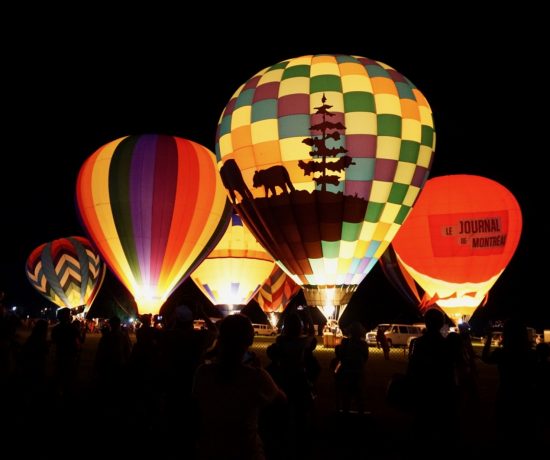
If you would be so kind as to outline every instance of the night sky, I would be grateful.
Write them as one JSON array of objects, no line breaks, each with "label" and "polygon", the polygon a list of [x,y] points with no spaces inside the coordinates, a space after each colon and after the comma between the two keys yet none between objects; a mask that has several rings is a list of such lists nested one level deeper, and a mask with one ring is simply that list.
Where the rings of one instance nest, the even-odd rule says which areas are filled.
[{"label": "night sky", "polygon": [[[28,45],[8,49],[2,66],[4,85],[2,108],[3,144],[1,157],[0,206],[3,215],[0,266],[0,288],[7,292],[7,303],[30,307],[48,304],[27,282],[24,271],[25,260],[36,246],[56,238],[84,234],[75,213],[74,192],[77,173],[84,160],[103,144],[128,134],[161,133],[185,137],[213,149],[216,125],[223,108],[235,90],[257,71],[287,58],[316,53],[340,53],[364,56],[386,63],[409,78],[429,100],[436,122],[437,143],[431,176],[461,173],[482,175],[500,182],[516,196],[524,216],[524,230],[517,253],[491,292],[488,307],[495,317],[517,311],[539,327],[550,327],[550,310],[543,294],[543,276],[547,270],[549,224],[544,207],[547,186],[543,164],[547,162],[547,124],[548,91],[545,76],[536,63],[547,54],[534,26],[528,35],[518,36],[512,23],[494,20],[488,29],[488,19],[477,17],[453,27],[443,23],[434,28],[415,20],[406,27],[368,27],[373,18],[345,29],[325,24],[321,30],[313,23],[279,23],[234,35],[231,26],[221,31],[205,25],[204,36],[186,32],[185,25],[165,16],[166,26],[150,29],[137,23],[122,30],[116,20],[100,22],[88,29],[79,24],[65,28],[28,26],[19,33],[33,33]],[[349,308],[364,317],[371,313],[381,319],[396,320],[403,304],[376,267],[369,275]],[[121,298],[127,296],[110,275],[106,288]]]}]

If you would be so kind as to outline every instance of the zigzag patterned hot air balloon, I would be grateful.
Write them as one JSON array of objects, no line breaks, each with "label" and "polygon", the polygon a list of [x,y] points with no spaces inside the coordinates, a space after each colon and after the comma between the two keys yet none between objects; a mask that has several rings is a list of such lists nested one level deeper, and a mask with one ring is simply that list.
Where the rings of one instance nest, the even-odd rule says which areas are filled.
[{"label": "zigzag patterned hot air balloon", "polygon": [[274,269],[257,293],[255,298],[262,310],[266,315],[270,323],[273,327],[277,326],[279,319],[280,313],[282,313],[290,301],[298,292],[300,288],[279,266],[275,265]]},{"label": "zigzag patterned hot air balloon", "polygon": [[278,313],[282,313],[292,298],[299,292],[300,288],[280,267],[275,266],[271,274],[259,290],[255,298],[263,311],[267,314],[274,312]]},{"label": "zigzag patterned hot air balloon", "polygon": [[229,101],[220,118],[216,139],[216,152],[223,181],[239,214],[258,240],[303,289],[307,304],[321,307],[327,316],[340,316],[353,293],[386,249],[409,213],[429,173],[435,145],[435,134],[431,110],[425,97],[408,79],[386,64],[362,57],[342,55],[310,55],[287,60],[262,70],[241,86]]},{"label": "zigzag patterned hot air balloon", "polygon": [[59,239],[43,244],[32,251],[26,262],[26,275],[32,285],[46,298],[61,307],[74,308],[84,306],[87,313],[96,296],[105,276],[106,267],[99,255],[88,240],[82,237],[73,236]]},{"label": "zigzag patterned hot air balloon", "polygon": [[215,305],[246,305],[254,296],[272,271],[274,264],[273,259],[259,243],[248,229],[244,226],[240,217],[235,212],[232,216],[230,225],[219,243],[191,275],[191,278],[207,298]]},{"label": "zigzag patterned hot air balloon", "polygon": [[170,294],[182,283],[218,242],[227,227],[231,208],[217,170],[215,158],[212,152],[197,143],[177,137],[162,135],[142,135],[121,138],[104,145],[85,161],[78,176],[76,195],[79,212],[84,225],[108,265],[134,297],[140,313],[157,313]]}]

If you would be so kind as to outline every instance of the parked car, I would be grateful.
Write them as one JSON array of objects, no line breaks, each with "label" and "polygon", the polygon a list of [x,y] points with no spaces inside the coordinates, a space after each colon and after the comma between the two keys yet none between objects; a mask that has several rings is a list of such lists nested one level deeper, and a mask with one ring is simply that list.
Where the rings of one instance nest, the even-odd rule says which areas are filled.
[{"label": "parked car", "polygon": [[273,336],[278,334],[277,328],[275,328],[269,324],[253,324],[254,332],[255,335]]},{"label": "parked car", "polygon": [[410,339],[422,335],[423,325],[395,324],[379,324],[375,329],[367,333],[367,341],[369,345],[377,345],[376,337],[378,328],[383,328],[387,341],[390,346],[400,346],[407,347]]}]

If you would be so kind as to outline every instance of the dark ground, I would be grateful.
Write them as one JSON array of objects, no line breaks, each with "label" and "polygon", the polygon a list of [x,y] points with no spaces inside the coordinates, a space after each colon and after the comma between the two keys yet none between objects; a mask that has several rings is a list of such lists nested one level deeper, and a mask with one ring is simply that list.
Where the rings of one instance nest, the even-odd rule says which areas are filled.
[{"label": "dark ground", "polygon": [[[167,421],[152,421],[152,427],[138,427],[126,416],[132,406],[142,402],[129,398],[130,388],[115,389],[120,407],[113,411],[104,411],[92,396],[92,366],[99,335],[88,334],[81,356],[76,398],[67,407],[52,400],[28,407],[27,402],[16,398],[16,394],[4,394],[2,444],[11,450],[17,449],[24,458],[80,457],[117,456],[121,458],[140,457],[149,452],[156,458],[186,458],[184,447],[180,445],[176,429],[169,435],[160,427]],[[346,416],[336,413],[333,380],[329,364],[334,355],[333,349],[327,349],[318,344],[316,355],[323,369],[317,385],[318,393],[313,429],[309,441],[310,457],[316,459],[394,459],[415,458],[422,448],[422,440],[411,438],[412,417],[387,406],[385,402],[385,390],[391,374],[405,371],[407,359],[402,349],[392,348],[389,361],[385,361],[380,350],[371,347],[365,383],[368,415],[362,416],[355,414]],[[495,450],[495,433],[492,412],[497,381],[496,369],[479,362],[481,404],[462,426],[462,433],[449,433],[448,441],[449,451],[441,454],[442,459],[457,451],[471,458],[485,457]],[[268,363],[265,353],[266,347],[273,342],[273,338],[256,338],[253,348],[264,366]],[[476,345],[476,352],[481,353],[481,348]]]}]

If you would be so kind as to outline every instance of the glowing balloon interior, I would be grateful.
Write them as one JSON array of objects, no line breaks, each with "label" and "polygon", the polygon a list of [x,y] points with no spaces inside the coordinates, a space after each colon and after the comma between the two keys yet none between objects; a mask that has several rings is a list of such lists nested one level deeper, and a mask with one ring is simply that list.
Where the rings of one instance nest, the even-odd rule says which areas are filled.
[{"label": "glowing balloon interior", "polygon": [[227,227],[231,208],[217,170],[214,155],[206,148],[189,140],[165,135],[142,135],[122,138],[106,144],[89,157],[80,170],[77,185],[77,204],[83,224],[111,269],[134,296],[140,313],[157,313],[167,298],[195,268],[218,242]]},{"label": "glowing balloon interior", "polygon": [[45,297],[60,307],[76,308],[84,305],[84,314],[89,310],[97,294],[105,276],[106,267],[99,255],[86,238],[73,236],[66,238],[62,238],[43,244],[32,251],[26,262],[26,275],[33,287]]},{"label": "glowing balloon interior", "polygon": [[257,241],[249,230],[244,226],[240,217],[234,213],[229,226],[219,243],[191,275],[192,279],[199,288],[214,305],[245,305],[252,299],[271,272],[274,265],[273,259]]},{"label": "glowing balloon interior", "polygon": [[428,175],[435,144],[435,135],[431,111],[426,99],[409,80],[385,64],[365,58],[342,55],[316,55],[289,59],[262,70],[238,89],[222,112],[217,131],[216,152],[223,181],[238,212],[259,241],[303,289],[309,305],[324,305],[315,302],[332,302],[333,306],[344,307],[356,288],[375,264],[403,223]]},{"label": "glowing balloon interior", "polygon": [[468,175],[454,175],[429,179],[412,212],[394,240],[393,245],[399,261],[406,270],[445,312],[449,316],[456,320],[468,319],[483,300],[511,259],[520,239],[522,224],[521,210],[515,198],[505,187],[494,181],[483,177]]}]

